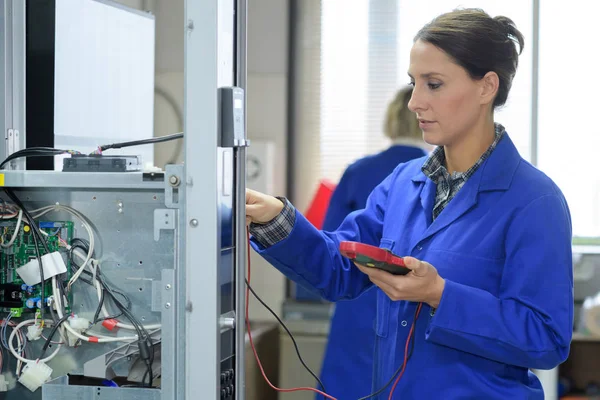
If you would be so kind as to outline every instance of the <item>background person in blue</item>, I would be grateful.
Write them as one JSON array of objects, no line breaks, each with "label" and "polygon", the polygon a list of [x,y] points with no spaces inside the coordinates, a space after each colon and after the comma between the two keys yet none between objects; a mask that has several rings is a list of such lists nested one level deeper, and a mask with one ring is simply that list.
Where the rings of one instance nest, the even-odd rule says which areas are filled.
[{"label": "background person in blue", "polygon": [[[386,110],[384,125],[384,133],[392,142],[392,146],[377,154],[365,157],[351,164],[344,172],[332,196],[322,227],[324,231],[335,231],[347,215],[354,211],[365,208],[369,194],[380,183],[401,163],[425,156],[429,147],[423,140],[418,121],[414,113],[407,108],[412,94],[412,87],[408,86],[399,90]],[[341,399],[352,399],[358,393],[369,393],[371,389],[375,338],[374,326],[376,311],[376,291],[371,288],[354,300],[337,302],[331,323],[328,341],[321,371],[321,380],[331,395]],[[352,379],[339,379],[340,376],[352,377]],[[318,399],[324,398],[317,394]]]},{"label": "background person in blue", "polygon": [[[505,128],[494,121],[494,109],[506,102],[524,38],[508,17],[492,17],[477,9],[463,9],[441,15],[418,31],[410,55],[409,75],[414,90],[408,107],[416,113],[426,142],[438,146],[430,156],[400,164],[371,194],[365,209],[351,213],[335,232],[318,231],[285,199],[247,190],[246,209],[254,249],[286,276],[321,293],[323,297],[333,301],[355,298],[375,285],[377,294],[376,336],[372,391],[383,387],[391,379],[395,380],[376,399],[545,399],[541,384],[529,369],[551,369],[567,359],[573,328],[573,281],[570,213],[563,195],[551,179],[521,158]],[[338,252],[341,241],[354,241],[379,246],[404,257],[410,273],[402,277],[379,270],[353,264]],[[341,382],[355,377],[339,375]],[[396,376],[396,371],[406,363],[406,368]],[[353,398],[367,395],[359,392]]]}]

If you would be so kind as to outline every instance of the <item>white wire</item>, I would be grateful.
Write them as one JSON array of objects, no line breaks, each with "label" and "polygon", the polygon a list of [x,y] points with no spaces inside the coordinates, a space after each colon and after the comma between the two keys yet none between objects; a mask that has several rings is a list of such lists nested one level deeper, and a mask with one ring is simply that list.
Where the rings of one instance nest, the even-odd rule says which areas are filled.
[{"label": "white wire", "polygon": [[[9,337],[9,349],[13,356],[20,361],[24,363],[36,362],[39,360],[34,360],[26,359],[18,354],[14,348],[13,341],[14,337],[20,329],[24,326],[35,322],[33,319],[22,321],[22,322],[15,327],[14,327]],[[56,356],[60,349],[62,345],[58,345],[54,352],[49,356],[44,359],[38,361],[47,362],[51,360]],[[51,320],[45,320],[46,324],[51,324],[54,322]],[[20,348],[20,339],[18,339],[19,343]]]},{"label": "white wire", "polygon": [[17,216],[19,209],[19,208],[14,205],[6,203],[4,203],[4,205],[0,207],[3,213],[4,211],[8,211],[10,212],[4,214],[0,214],[0,219],[11,219]]},{"label": "white wire", "polygon": [[[134,341],[138,341],[138,335],[132,336],[111,337],[94,335],[93,337],[98,339],[97,343],[120,342],[123,341],[127,342]],[[52,277],[52,287],[55,299],[60,299],[57,303],[57,312],[59,319],[63,319],[62,308],[62,300],[60,298],[57,284],[56,277]],[[63,325],[67,331],[71,333],[74,336],[86,342],[90,342],[90,336],[86,336],[74,330],[68,322],[67,320]],[[97,341],[92,341],[94,343]]]},{"label": "white wire", "polygon": [[15,229],[11,238],[9,242],[7,243],[0,243],[0,246],[4,248],[8,248],[12,246],[14,243],[18,235],[20,227],[22,220],[23,211],[19,209],[18,216],[18,218]]},{"label": "white wire", "polygon": [[[99,264],[98,260],[93,260],[92,256],[94,249],[94,233],[85,216],[75,209],[64,205],[56,204],[37,209],[31,211],[32,217],[36,219],[50,212],[63,210],[77,217],[82,223],[88,234],[90,243],[87,255],[83,257],[80,251],[74,249],[73,254],[84,260],[76,272],[69,281],[68,286],[69,291],[72,284],[77,281],[80,276],[88,265],[93,275],[93,281],[96,286],[99,302],[101,298],[101,290],[96,276],[97,268],[99,268]],[[104,337],[95,336],[104,342],[113,341],[122,341],[133,340],[132,337]],[[89,341],[89,337],[84,336],[73,330],[68,323],[64,323],[65,328],[74,335],[82,340]],[[122,329],[131,330],[136,330],[133,325],[117,321],[117,327]],[[59,299],[57,306],[58,318],[62,318],[62,306],[62,299]],[[161,324],[143,325],[144,329],[156,329],[161,328]],[[101,310],[106,318],[110,315],[104,304]],[[53,284],[54,297],[59,298],[58,291]],[[134,339],[137,340],[137,334]]]},{"label": "white wire", "polygon": [[[57,204],[49,206],[43,207],[39,209],[31,211],[33,218],[38,218],[52,211],[65,211],[75,216],[81,221],[89,236],[89,250],[86,259],[79,269],[73,275],[69,281],[67,288],[70,290],[71,286],[80,276],[83,272],[87,264],[91,259],[94,249],[94,234],[90,224],[85,217],[78,211],[68,206]],[[38,214],[33,215],[34,213]]]},{"label": "white wire", "polygon": [[[116,325],[118,328],[130,330],[135,330],[135,326],[118,321]],[[102,289],[101,286],[97,280],[94,282],[99,300],[100,301],[102,293]],[[161,328],[161,324],[153,324],[149,325],[143,325],[143,329],[149,330]],[[109,314],[104,304],[103,303],[102,310],[102,311],[105,317],[109,317]]]},{"label": "white wire", "polygon": [[[98,300],[101,301],[102,295],[102,288],[98,280],[94,278],[94,286],[96,289]],[[117,321],[117,327],[122,329],[133,330],[137,330],[133,325]],[[161,328],[161,324],[153,324],[149,325],[142,325],[147,330],[149,330]],[[77,249],[75,249],[72,253],[81,259],[84,259],[83,252]],[[100,267],[100,264],[98,260],[92,259],[89,263],[95,265],[94,271]],[[102,307],[102,312],[105,318],[110,315],[104,303]]]}]

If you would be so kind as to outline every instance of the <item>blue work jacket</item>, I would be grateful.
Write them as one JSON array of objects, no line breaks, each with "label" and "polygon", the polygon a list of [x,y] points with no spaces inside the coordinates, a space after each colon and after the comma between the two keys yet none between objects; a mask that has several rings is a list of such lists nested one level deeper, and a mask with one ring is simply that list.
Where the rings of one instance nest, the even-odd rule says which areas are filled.
[{"label": "blue work jacket", "polygon": [[[355,299],[337,302],[331,321],[329,335],[322,365],[320,378],[330,394],[339,399],[353,399],[357,393],[371,393],[375,339],[374,324],[376,317],[377,291],[372,288]],[[382,152],[359,159],[350,165],[344,172],[331,198],[322,228],[325,231],[334,231],[339,227],[347,215],[354,211],[365,208],[369,194],[379,184],[401,163],[425,156],[427,152],[419,147],[398,144],[390,147]],[[339,380],[340,374],[352,379]],[[316,395],[316,399],[323,399],[323,395]]]},{"label": "blue work jacket", "polygon": [[[573,283],[570,212],[562,193],[548,177],[521,158],[507,133],[495,149],[433,222],[431,217],[437,186],[420,171],[425,157],[400,165],[371,193],[365,209],[350,214],[335,232],[317,231],[298,211],[292,232],[287,238],[266,249],[253,239],[252,246],[269,262],[291,279],[311,286],[331,301],[358,296],[372,286],[368,278],[338,252],[340,241],[356,241],[379,246],[400,255],[408,255],[432,263],[446,283],[438,309],[434,312],[425,304],[416,322],[414,348],[406,370],[394,393],[393,399],[544,399],[541,383],[528,369],[551,369],[568,357],[573,325]],[[414,302],[390,300],[378,287],[377,294],[376,341],[372,391],[383,387],[403,362],[405,345],[417,306]],[[390,390],[388,386],[377,399],[387,399]],[[339,375],[342,381],[353,377]],[[356,393],[357,398],[368,394]]]}]

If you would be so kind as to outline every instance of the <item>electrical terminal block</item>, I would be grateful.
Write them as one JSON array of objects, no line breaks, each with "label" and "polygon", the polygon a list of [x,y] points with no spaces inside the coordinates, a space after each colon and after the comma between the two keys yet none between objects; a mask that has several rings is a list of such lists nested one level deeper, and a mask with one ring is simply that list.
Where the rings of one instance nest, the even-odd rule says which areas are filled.
[{"label": "electrical terminal block", "polygon": [[43,330],[41,326],[37,324],[26,327],[28,328],[27,329],[27,335],[26,333],[27,338],[31,341],[35,341],[41,338],[42,330]]},{"label": "electrical terminal block", "polygon": [[[68,322],[71,328],[75,331],[81,334],[85,331],[90,328],[90,321],[85,318],[78,317],[77,315],[72,315],[74,316],[69,317]],[[71,347],[75,346],[80,339],[71,332],[67,330],[67,337],[68,345]]]},{"label": "electrical terminal block", "polygon": [[90,328],[90,321],[84,318],[79,317],[76,315],[69,317],[68,321],[71,327],[75,330],[80,331],[84,331]]},{"label": "electrical terminal block", "polygon": [[10,311],[13,315],[13,317],[20,318],[22,315],[23,309],[21,308],[11,308]]},{"label": "electrical terminal block", "polygon": [[0,374],[0,392],[7,392],[8,390],[8,383],[4,375],[2,374]]},{"label": "electrical terminal block", "polygon": [[26,365],[21,374],[18,381],[32,392],[34,392],[46,382],[50,379],[53,370],[43,362],[39,361],[37,362],[30,362]]}]

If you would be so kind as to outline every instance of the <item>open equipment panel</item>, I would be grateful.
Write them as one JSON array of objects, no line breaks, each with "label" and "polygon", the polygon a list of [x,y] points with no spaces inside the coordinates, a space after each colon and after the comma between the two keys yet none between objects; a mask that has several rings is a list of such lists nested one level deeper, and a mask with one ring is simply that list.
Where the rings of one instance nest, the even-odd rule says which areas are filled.
[{"label": "open equipment panel", "polygon": [[[185,0],[185,86],[184,164],[167,166],[159,172],[67,172],[26,170],[22,157],[0,169],[0,397],[7,399],[115,400],[244,399],[244,278],[247,249],[245,223],[245,135],[246,0]],[[5,111],[0,120],[6,139],[0,146],[0,162],[25,147],[25,2],[20,0],[0,0],[0,70],[0,95]]]}]

